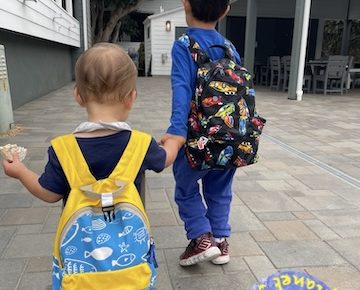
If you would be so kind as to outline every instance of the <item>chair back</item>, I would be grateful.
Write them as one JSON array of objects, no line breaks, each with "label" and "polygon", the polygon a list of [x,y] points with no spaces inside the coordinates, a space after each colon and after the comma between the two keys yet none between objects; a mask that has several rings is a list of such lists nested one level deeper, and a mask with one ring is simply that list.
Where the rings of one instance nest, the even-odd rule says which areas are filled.
[{"label": "chair back", "polygon": [[348,56],[346,60],[329,60],[327,67],[327,72],[326,72],[328,77],[331,78],[341,79],[345,77],[346,70],[348,65]]},{"label": "chair back", "polygon": [[328,58],[329,61],[347,61],[349,60],[349,56],[347,55],[330,55]]},{"label": "chair back", "polygon": [[291,64],[291,56],[283,56],[281,60],[283,66],[283,70],[285,74],[285,75],[289,75],[290,74]]},{"label": "chair back", "polygon": [[281,70],[281,64],[280,57],[278,56],[270,56],[270,68],[273,72],[274,71],[280,72]]}]

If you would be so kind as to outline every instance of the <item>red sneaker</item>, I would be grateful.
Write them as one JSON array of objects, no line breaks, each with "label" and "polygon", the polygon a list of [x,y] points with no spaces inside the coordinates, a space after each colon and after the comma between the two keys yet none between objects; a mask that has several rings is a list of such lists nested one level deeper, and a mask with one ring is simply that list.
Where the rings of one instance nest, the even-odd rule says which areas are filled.
[{"label": "red sneaker", "polygon": [[180,257],[180,266],[188,266],[196,264],[202,262],[212,260],[221,255],[221,251],[216,245],[212,237],[211,233],[206,233],[208,234],[204,234],[195,240],[191,240],[191,241],[184,252]]},{"label": "red sneaker", "polygon": [[210,261],[213,263],[219,265],[225,264],[229,262],[230,261],[229,250],[229,245],[226,239],[220,243],[216,243],[221,252],[221,255]]}]

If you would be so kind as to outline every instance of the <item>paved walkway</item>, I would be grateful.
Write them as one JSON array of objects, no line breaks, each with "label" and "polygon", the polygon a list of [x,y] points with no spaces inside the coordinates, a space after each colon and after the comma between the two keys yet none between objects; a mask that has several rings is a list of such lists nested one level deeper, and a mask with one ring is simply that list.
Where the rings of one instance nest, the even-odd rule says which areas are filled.
[{"label": "paved walkway", "polygon": [[[220,267],[207,263],[183,269],[178,265],[178,257],[188,243],[173,198],[174,182],[170,168],[159,174],[149,172],[146,179],[147,195],[146,205],[157,241],[159,269],[157,290],[188,289],[227,289],[248,290],[258,280],[279,270],[290,269],[306,271],[339,290],[360,290],[360,92],[339,96],[305,95],[302,102],[290,101],[285,94],[258,88],[258,111],[269,120],[260,144],[260,163],[237,171],[233,188],[234,192],[231,216],[233,234],[230,240],[231,252],[231,263]],[[5,177],[1,170],[0,177],[0,290],[21,289],[46,289],[51,283],[50,277],[52,242],[61,208],[60,204],[50,205],[35,199],[16,181]],[[85,114],[74,102],[72,96],[73,83],[63,88],[27,104],[15,111],[15,122],[25,127],[24,132],[12,138],[0,138],[0,144],[15,143],[27,147],[29,151],[26,163],[33,169],[40,173],[47,159],[46,150],[52,137],[69,132],[84,118]],[[170,111],[170,86],[168,78],[154,77],[139,79],[139,96],[130,120],[133,127],[149,132],[158,139],[167,127]]]}]

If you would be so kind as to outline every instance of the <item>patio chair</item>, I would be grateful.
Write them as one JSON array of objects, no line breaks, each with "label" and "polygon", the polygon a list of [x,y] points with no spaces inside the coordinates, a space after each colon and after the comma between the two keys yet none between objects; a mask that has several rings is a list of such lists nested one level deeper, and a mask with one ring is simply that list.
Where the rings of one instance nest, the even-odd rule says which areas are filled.
[{"label": "patio chair", "polygon": [[325,73],[323,74],[314,74],[313,79],[313,93],[316,93],[318,91],[323,91],[324,95],[331,92],[340,92],[342,96],[345,88],[347,77],[347,70],[348,60],[329,60],[326,66]]},{"label": "patio chair", "polygon": [[288,89],[289,83],[290,72],[291,64],[291,56],[283,56],[281,60],[283,69],[283,76],[281,79],[283,83],[283,91],[285,91]]},{"label": "patio chair", "polygon": [[275,88],[276,90],[280,90],[281,83],[282,77],[282,73],[280,57],[278,56],[270,56],[270,89]]}]

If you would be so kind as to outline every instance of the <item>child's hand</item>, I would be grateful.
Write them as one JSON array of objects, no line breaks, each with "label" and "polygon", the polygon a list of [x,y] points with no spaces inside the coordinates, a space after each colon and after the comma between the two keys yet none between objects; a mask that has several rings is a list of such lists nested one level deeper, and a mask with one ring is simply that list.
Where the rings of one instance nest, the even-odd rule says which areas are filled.
[{"label": "child's hand", "polygon": [[14,153],[13,155],[12,153],[12,159],[14,160],[10,161],[6,159],[3,160],[3,166],[5,174],[9,176],[14,178],[19,179],[26,168],[26,166],[20,161],[18,153]]},{"label": "child's hand", "polygon": [[169,139],[173,139],[174,140],[179,144],[179,149],[184,143],[185,145],[186,139],[183,137],[178,135],[168,134],[168,133],[164,135],[163,136],[160,141],[159,143],[162,145],[164,145]]}]

